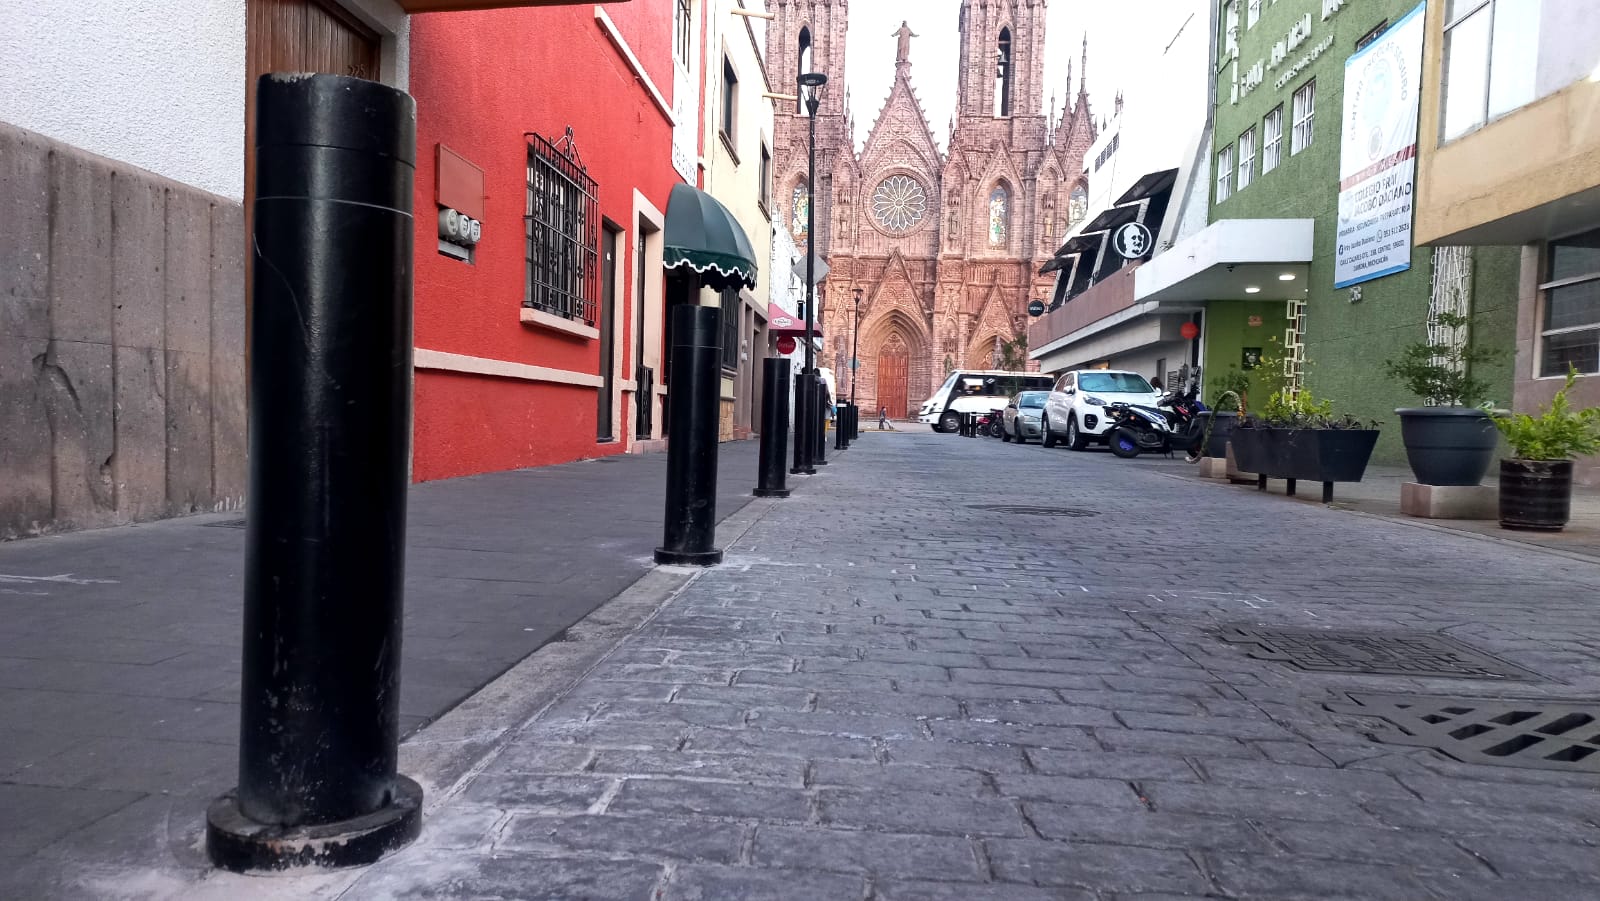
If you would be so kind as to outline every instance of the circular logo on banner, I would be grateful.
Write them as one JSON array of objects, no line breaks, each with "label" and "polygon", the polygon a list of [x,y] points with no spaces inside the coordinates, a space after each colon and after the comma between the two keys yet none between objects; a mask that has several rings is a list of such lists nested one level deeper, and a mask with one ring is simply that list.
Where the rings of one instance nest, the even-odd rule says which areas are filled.
[{"label": "circular logo on banner", "polygon": [[794,337],[786,335],[778,338],[776,346],[779,353],[787,355],[791,353],[796,349],[797,343]]},{"label": "circular logo on banner", "polygon": [[1042,315],[1045,311],[1045,303],[1041,300],[1035,300],[1030,302],[1027,309],[1030,316],[1037,317]]},{"label": "circular logo on banner", "polygon": [[1112,238],[1114,250],[1125,259],[1134,259],[1147,255],[1153,247],[1153,237],[1149,229],[1141,223],[1131,222],[1119,227],[1113,234]]}]

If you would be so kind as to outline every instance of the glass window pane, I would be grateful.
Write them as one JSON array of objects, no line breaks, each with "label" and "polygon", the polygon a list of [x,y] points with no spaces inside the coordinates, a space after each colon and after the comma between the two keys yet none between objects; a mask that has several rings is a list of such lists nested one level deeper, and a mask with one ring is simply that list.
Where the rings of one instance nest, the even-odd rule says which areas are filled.
[{"label": "glass window pane", "polygon": [[1544,329],[1548,331],[1590,325],[1600,325],[1600,280],[1594,280],[1551,289],[1547,293],[1547,309]]},{"label": "glass window pane", "polygon": [[1574,367],[1581,373],[1591,373],[1600,372],[1600,330],[1574,332],[1544,337],[1541,364],[1541,376],[1556,377],[1566,375],[1570,367]]},{"label": "glass window pane", "polygon": [[1447,140],[1458,136],[1482,123],[1487,82],[1491,15],[1487,6],[1456,25],[1445,34],[1445,61],[1443,137]]},{"label": "glass window pane", "polygon": [[1447,0],[1445,23],[1455,22],[1457,18],[1470,12],[1485,4],[1489,0]]},{"label": "glass window pane", "polygon": [[1548,280],[1553,281],[1594,274],[1600,276],[1600,229],[1562,240],[1551,245],[1551,270]]},{"label": "glass window pane", "polygon": [[1535,100],[1540,28],[1540,7],[1542,0],[1497,0],[1494,5],[1493,32],[1491,49],[1488,115],[1492,119]]}]

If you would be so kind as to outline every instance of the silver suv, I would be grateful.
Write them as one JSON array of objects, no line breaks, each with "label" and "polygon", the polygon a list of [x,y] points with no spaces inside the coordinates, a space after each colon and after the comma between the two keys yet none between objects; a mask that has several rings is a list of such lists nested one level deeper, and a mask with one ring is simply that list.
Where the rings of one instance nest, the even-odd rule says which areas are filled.
[{"label": "silver suv", "polygon": [[1041,424],[1041,441],[1046,448],[1064,442],[1074,450],[1082,450],[1091,442],[1104,443],[1111,424],[1104,411],[1105,406],[1118,402],[1154,406],[1162,394],[1142,376],[1132,371],[1106,370],[1075,370],[1061,375],[1047,398]]}]

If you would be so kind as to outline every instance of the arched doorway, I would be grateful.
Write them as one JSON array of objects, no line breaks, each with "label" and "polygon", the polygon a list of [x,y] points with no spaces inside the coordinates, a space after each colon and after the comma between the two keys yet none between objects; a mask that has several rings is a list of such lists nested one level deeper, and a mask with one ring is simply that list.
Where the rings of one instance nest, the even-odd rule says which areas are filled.
[{"label": "arched doorway", "polygon": [[880,406],[886,408],[890,417],[899,418],[910,414],[908,391],[909,359],[909,350],[900,335],[894,334],[880,348],[877,361],[877,399]]}]

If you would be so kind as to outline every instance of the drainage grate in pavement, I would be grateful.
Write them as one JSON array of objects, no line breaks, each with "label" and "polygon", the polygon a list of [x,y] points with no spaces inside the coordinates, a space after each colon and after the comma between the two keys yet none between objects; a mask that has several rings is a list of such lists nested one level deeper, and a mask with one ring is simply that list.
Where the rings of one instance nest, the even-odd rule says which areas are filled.
[{"label": "drainage grate in pavement", "polygon": [[201,525],[209,527],[222,528],[242,529],[246,528],[246,519],[241,518],[233,520],[225,520],[205,523]]},{"label": "drainage grate in pavement", "polygon": [[1498,699],[1349,693],[1351,704],[1331,703],[1324,705],[1332,712],[1356,716],[1379,717],[1393,727],[1372,732],[1370,737],[1380,742],[1431,748],[1461,762],[1600,774],[1600,703],[1567,704],[1525,699]]},{"label": "drainage grate in pavement", "polygon": [[1248,653],[1258,659],[1283,661],[1310,672],[1409,676],[1420,677],[1519,680],[1538,680],[1538,675],[1448,637],[1434,633],[1415,631],[1339,631],[1286,627],[1227,626],[1219,634],[1224,641],[1255,645]]},{"label": "drainage grate in pavement", "polygon": [[1018,505],[990,504],[976,504],[967,506],[971,509],[1015,515],[1076,517],[1090,517],[1100,515],[1097,511],[1078,508],[1062,507],[1049,507]]}]

